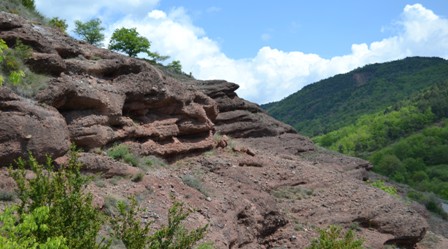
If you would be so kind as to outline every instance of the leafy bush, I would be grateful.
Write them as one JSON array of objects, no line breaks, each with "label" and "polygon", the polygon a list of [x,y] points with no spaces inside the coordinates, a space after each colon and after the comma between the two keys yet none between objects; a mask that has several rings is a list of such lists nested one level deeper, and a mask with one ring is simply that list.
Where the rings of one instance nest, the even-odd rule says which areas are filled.
[{"label": "leafy bush", "polygon": [[34,0],[22,0],[22,2],[23,6],[24,6],[29,9],[31,10],[35,10],[36,8],[35,9],[35,4]]},{"label": "leafy bush", "polygon": [[126,163],[133,166],[137,166],[139,162],[137,156],[136,156],[130,151],[128,146],[125,144],[119,144],[114,146],[107,151],[108,156],[109,156],[116,160],[122,160]]},{"label": "leafy bush", "polygon": [[57,17],[54,17],[48,21],[48,24],[53,27],[56,28],[65,33],[68,27],[68,26],[65,19],[61,19]]},{"label": "leafy bush", "polygon": [[198,241],[204,237],[207,227],[207,225],[191,231],[186,230],[181,223],[189,216],[190,212],[186,211],[182,203],[176,202],[172,205],[168,212],[168,225],[164,226],[153,234],[149,234],[151,222],[143,225],[139,222],[137,214],[143,211],[142,209],[137,207],[137,201],[131,197],[129,205],[122,201],[118,202],[118,208],[119,214],[117,218],[111,221],[114,236],[122,241],[127,249],[141,249],[146,248],[150,249],[167,248],[191,248]]},{"label": "leafy bush", "polygon": [[311,244],[307,249],[362,249],[363,239],[357,239],[354,232],[350,228],[346,233],[342,233],[342,228],[334,225],[332,225],[326,229],[320,229],[319,231],[320,235],[318,239],[313,240]]},{"label": "leafy bush", "polygon": [[386,185],[383,180],[379,180],[372,182],[371,185],[372,186],[376,188],[380,189],[387,193],[391,195],[396,196],[398,195],[397,189],[395,187]]},{"label": "leafy bush", "polygon": [[134,182],[139,182],[143,180],[144,176],[145,175],[141,172],[137,173],[131,180]]},{"label": "leafy bush", "polygon": [[[14,209],[18,224],[16,229],[23,229],[28,226],[25,217],[34,217],[39,222],[45,224],[44,228],[27,231],[29,239],[39,244],[45,244],[49,238],[58,238],[59,242],[65,241],[68,248],[108,248],[104,241],[98,242],[96,240],[103,221],[101,213],[93,207],[92,200],[92,195],[84,193],[88,179],[80,173],[80,165],[77,161],[76,151],[72,150],[68,164],[56,171],[50,158],[45,165],[40,165],[31,154],[27,161],[20,159],[17,160],[17,170],[10,169],[10,174],[17,184],[20,202]],[[36,177],[30,179],[26,177],[27,173],[25,169],[31,169],[34,173]],[[14,234],[7,234],[8,239],[14,239]],[[45,218],[51,213],[51,219]]]},{"label": "leafy bush", "polygon": [[49,230],[50,216],[50,208],[46,206],[35,208],[31,213],[22,214],[19,219],[17,216],[17,207],[7,208],[0,216],[0,221],[2,225],[0,228],[0,243],[4,249],[17,249],[40,248],[63,249],[68,249],[67,239],[62,236],[47,236],[43,242],[39,237],[39,234],[44,234]]},{"label": "leafy bush", "polygon": [[[33,73],[25,64],[26,60],[31,57],[32,49],[28,46],[24,44],[19,40],[17,39],[13,48],[8,48],[3,40],[0,39],[0,86],[4,83],[17,93],[29,97],[34,95],[38,91],[46,85],[47,77]],[[7,76],[5,80],[3,76]]]},{"label": "leafy bush", "polygon": [[[92,206],[92,194],[84,192],[89,179],[80,173],[80,164],[77,160],[76,150],[72,149],[68,164],[58,169],[54,168],[51,158],[45,164],[41,166],[31,154],[28,160],[17,159],[17,169],[10,168],[9,173],[17,184],[19,204],[8,207],[0,215],[0,242],[1,248],[14,249],[42,248],[63,249],[82,248],[105,249],[110,247],[111,242],[104,239],[99,240],[99,231],[107,221],[111,224],[115,236],[125,244],[127,248],[143,249],[148,248],[190,248],[204,236],[207,226],[190,231],[184,228],[182,223],[190,213],[184,209],[183,204],[177,202],[169,209],[168,224],[150,234],[149,225],[141,225],[137,215],[142,210],[137,208],[137,202],[131,199],[130,205],[126,205],[122,202],[117,202],[118,213],[110,219]],[[34,174],[33,178],[26,177],[27,173],[26,169],[31,169]],[[115,205],[117,199],[110,199],[108,205]]]}]

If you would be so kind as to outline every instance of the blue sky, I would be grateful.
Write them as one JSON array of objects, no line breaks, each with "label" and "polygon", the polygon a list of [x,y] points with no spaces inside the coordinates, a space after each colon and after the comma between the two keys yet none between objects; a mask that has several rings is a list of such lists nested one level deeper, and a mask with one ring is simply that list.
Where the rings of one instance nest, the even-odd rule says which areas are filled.
[{"label": "blue sky", "polygon": [[389,61],[404,58],[408,56],[436,56],[448,59],[448,4],[446,0],[419,1],[393,0],[373,0],[357,1],[353,0],[329,1],[316,0],[310,1],[265,1],[203,0],[185,1],[173,0],[36,0],[37,9],[49,17],[57,16],[67,20],[72,29],[74,20],[87,20],[98,17],[102,20],[106,31],[106,45],[111,34],[118,27],[136,27],[138,31],[152,42],[152,50],[181,61],[185,72],[191,72],[197,79],[224,79],[240,84],[238,95],[256,103],[265,103],[282,99],[310,83],[372,63]]}]

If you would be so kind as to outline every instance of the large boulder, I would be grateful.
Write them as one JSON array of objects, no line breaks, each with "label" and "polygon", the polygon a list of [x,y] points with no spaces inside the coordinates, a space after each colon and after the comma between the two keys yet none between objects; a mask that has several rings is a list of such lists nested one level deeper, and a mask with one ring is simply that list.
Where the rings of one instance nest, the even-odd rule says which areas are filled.
[{"label": "large boulder", "polygon": [[69,132],[63,116],[53,107],[42,105],[36,102],[20,97],[5,87],[0,87],[0,164],[4,166],[9,164],[19,157],[26,157],[29,151],[38,159],[43,160],[48,155],[55,158],[65,154],[69,148]]}]

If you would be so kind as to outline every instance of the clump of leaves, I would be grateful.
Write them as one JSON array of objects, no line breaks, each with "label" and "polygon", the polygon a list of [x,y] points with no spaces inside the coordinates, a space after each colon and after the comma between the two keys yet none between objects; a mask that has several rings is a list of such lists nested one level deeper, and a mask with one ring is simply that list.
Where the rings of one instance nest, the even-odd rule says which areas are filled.
[{"label": "clump of leaves", "polygon": [[57,18],[59,17],[54,17],[48,21],[48,24],[53,27],[60,30],[61,32],[65,33],[68,27],[68,26],[65,19]]},{"label": "clump of leaves", "polygon": [[[124,243],[127,248],[137,249],[176,248],[190,248],[204,236],[207,226],[189,231],[181,224],[191,212],[185,210],[182,203],[176,203],[169,209],[168,224],[160,229],[150,233],[148,224],[142,226],[137,215],[140,211],[135,200],[131,199],[130,206],[114,199],[106,200],[108,206],[117,205],[118,213],[110,210],[114,217],[109,218],[93,207],[91,194],[84,192],[89,179],[81,174],[76,151],[72,149],[68,164],[58,168],[53,167],[53,161],[48,158],[45,164],[39,164],[31,154],[28,160],[18,159],[16,169],[10,168],[9,173],[16,182],[18,195],[20,203],[6,208],[4,212],[0,213],[0,248],[13,249],[44,248],[66,249],[79,248],[106,249],[110,248],[111,242],[104,239],[99,239],[99,232],[103,225],[109,222],[113,229],[113,235]],[[34,178],[26,177],[27,169],[33,170]]]},{"label": "clump of leaves", "polygon": [[[99,211],[95,209],[92,203],[92,195],[84,193],[88,178],[80,174],[80,164],[77,160],[76,150],[72,150],[68,164],[57,170],[53,167],[52,159],[48,158],[46,164],[42,165],[30,154],[29,160],[17,159],[17,170],[10,169],[9,173],[16,182],[18,190],[18,196],[20,203],[12,209],[17,217],[16,222],[16,228],[20,230],[27,228],[31,219],[37,219],[37,222],[45,225],[40,228],[26,230],[32,243],[45,244],[49,238],[54,238],[59,243],[65,242],[68,248],[107,248],[107,244],[103,241],[97,242],[97,236],[103,222],[103,217]],[[26,177],[27,172],[26,169],[31,169],[34,173],[36,177],[30,179]],[[14,239],[14,234],[9,234],[5,237]],[[51,219],[45,218],[51,213]]]},{"label": "clump of leaves", "polygon": [[363,249],[363,240],[356,238],[355,233],[351,229],[344,233],[343,232],[341,227],[332,225],[325,229],[320,229],[319,232],[320,235],[319,238],[313,240],[311,244],[307,249]]},{"label": "clump of leaves", "polygon": [[4,83],[16,92],[25,96],[33,96],[39,90],[44,87],[47,81],[47,77],[33,73],[25,64],[25,61],[31,57],[32,49],[28,46],[24,44],[19,40],[17,39],[13,48],[9,48],[4,41],[0,39],[0,86]]},{"label": "clump of leaves", "polygon": [[376,188],[380,189],[389,194],[394,196],[398,196],[398,193],[396,188],[392,186],[386,185],[383,180],[379,180],[372,182],[371,185],[372,186]]},{"label": "clump of leaves", "polygon": [[126,144],[119,144],[110,148],[107,152],[108,156],[109,156],[116,160],[123,160],[124,162],[129,164],[133,166],[137,166],[138,164],[138,157],[134,155]]},{"label": "clump of leaves", "polygon": [[125,201],[118,201],[118,212],[119,214],[115,220],[114,218],[111,222],[114,237],[121,239],[126,248],[133,249],[141,249],[146,248],[150,249],[167,248],[191,248],[198,241],[204,237],[207,227],[207,225],[191,231],[186,230],[182,224],[182,223],[190,214],[190,212],[185,210],[184,205],[179,202],[175,202],[168,211],[168,225],[164,226],[152,234],[150,234],[150,227],[152,223],[148,222],[143,224],[139,221],[138,213],[145,211],[143,209],[138,207],[138,204],[135,198],[131,198],[128,205]]}]

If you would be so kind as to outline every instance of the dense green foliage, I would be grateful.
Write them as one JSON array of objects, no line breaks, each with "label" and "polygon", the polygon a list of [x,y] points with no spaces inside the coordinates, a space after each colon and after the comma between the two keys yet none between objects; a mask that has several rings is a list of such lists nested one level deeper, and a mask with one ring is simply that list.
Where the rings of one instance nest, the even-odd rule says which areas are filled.
[{"label": "dense green foliage", "polygon": [[318,239],[313,240],[311,244],[307,249],[363,249],[363,240],[356,238],[355,234],[352,229],[344,233],[342,232],[342,228],[337,226],[332,225],[325,229],[320,229],[319,231],[320,235]]},{"label": "dense green foliage", "polygon": [[448,200],[448,120],[448,81],[431,86],[408,99],[400,102],[378,113],[362,116],[353,124],[314,138],[317,143],[323,146],[343,153],[368,159],[374,164],[374,170],[399,182],[407,184],[419,190],[433,192]]},{"label": "dense green foliage", "polygon": [[[72,149],[69,162],[59,168],[54,168],[51,158],[43,165],[39,164],[31,154],[28,160],[17,159],[16,169],[10,168],[9,173],[16,182],[18,195],[20,202],[9,207],[0,213],[0,242],[1,248],[16,249],[38,248],[43,249],[110,248],[111,242],[100,238],[105,234],[99,233],[105,224],[110,224],[113,230],[111,234],[117,240],[122,241],[126,248],[138,249],[151,248],[190,248],[204,236],[207,226],[189,231],[181,224],[191,213],[185,210],[182,203],[175,202],[169,210],[168,217],[168,224],[150,234],[149,227],[150,223],[143,225],[137,214],[145,210],[138,208],[135,199],[131,199],[130,206],[123,202],[118,203],[118,212],[112,217],[108,217],[93,206],[91,194],[85,191],[89,179],[80,172],[80,164],[77,159],[76,151]],[[32,170],[34,176],[30,178],[27,170]]]},{"label": "dense green foliage", "polygon": [[109,45],[109,49],[117,51],[126,53],[129,57],[136,57],[140,53],[149,53],[150,43],[148,39],[140,35],[136,30],[136,28],[124,28],[116,29],[112,35]]},{"label": "dense green foliage", "polygon": [[[17,220],[16,218],[18,232],[26,227],[32,226],[27,219],[34,219],[36,223],[40,224],[37,228],[28,230],[29,235],[29,239],[39,244],[44,244],[53,239],[63,242],[70,248],[107,248],[107,245],[101,242],[97,242],[97,236],[103,223],[103,219],[100,211],[94,208],[92,202],[92,195],[84,193],[88,179],[80,173],[80,169],[81,165],[76,161],[76,152],[72,151],[69,163],[62,169],[56,171],[50,158],[45,165],[40,165],[32,155],[27,161],[19,159],[17,164],[18,170],[10,170],[10,174],[16,182],[18,190],[18,197],[20,201],[16,208]],[[30,169],[35,173],[35,178],[28,178],[26,169]],[[15,239],[9,233],[6,237],[10,239]],[[52,218],[47,218],[50,213]]]},{"label": "dense green foliage", "polygon": [[303,134],[311,136],[321,135],[353,123],[362,115],[375,113],[404,99],[425,88],[448,79],[448,63],[445,59],[435,58],[412,57],[392,62],[368,65],[345,74],[338,75],[305,87],[301,90],[278,102],[269,104],[263,106],[272,116],[291,125]]},{"label": "dense green foliage", "polygon": [[68,26],[65,19],[61,19],[57,17],[54,17],[48,21],[48,24],[53,27],[56,28],[65,33],[68,27]]},{"label": "dense green foliage", "polygon": [[22,81],[25,75],[23,68],[23,60],[27,59],[30,55],[30,49],[24,45],[19,41],[16,42],[15,49],[9,49],[5,42],[0,38],[0,87],[4,83],[6,75],[7,77],[6,83],[15,86],[19,85]]},{"label": "dense green foliage", "polygon": [[175,60],[173,61],[167,65],[167,68],[171,70],[176,73],[181,74],[182,74],[182,66],[180,61],[179,60]]},{"label": "dense green foliage", "polygon": [[98,18],[96,18],[88,21],[87,22],[75,21],[75,28],[74,32],[79,36],[82,38],[81,39],[93,45],[97,46],[101,46],[104,39],[104,34],[102,33],[105,29],[105,28],[101,26],[102,21]]},{"label": "dense green foliage", "polygon": [[171,207],[168,212],[168,225],[161,228],[151,235],[149,235],[151,223],[147,223],[142,225],[137,214],[145,210],[143,210],[137,206],[137,201],[131,197],[130,204],[120,201],[118,203],[118,208],[119,216],[111,221],[111,225],[114,232],[114,236],[121,239],[126,248],[131,249],[158,249],[162,248],[167,249],[175,249],[192,248],[197,241],[203,238],[207,228],[207,225],[191,231],[186,230],[181,223],[189,216],[190,212],[186,211],[182,203],[176,202]]},{"label": "dense green foliage", "polygon": [[8,48],[4,42],[0,38],[0,87],[3,83],[19,94],[28,97],[32,96],[45,86],[47,77],[45,76],[34,73],[26,66],[25,61],[31,57],[32,49],[28,46],[24,44],[19,40],[15,41],[11,48]]}]

